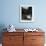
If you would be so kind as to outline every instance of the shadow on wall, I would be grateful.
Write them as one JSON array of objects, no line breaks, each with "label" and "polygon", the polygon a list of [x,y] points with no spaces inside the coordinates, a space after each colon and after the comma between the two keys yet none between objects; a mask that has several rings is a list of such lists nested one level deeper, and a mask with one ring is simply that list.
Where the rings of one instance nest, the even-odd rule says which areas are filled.
[{"label": "shadow on wall", "polygon": [[4,24],[0,24],[0,43],[2,43],[2,38],[3,34],[1,34],[7,30],[4,31],[3,29],[5,28],[5,25]]}]

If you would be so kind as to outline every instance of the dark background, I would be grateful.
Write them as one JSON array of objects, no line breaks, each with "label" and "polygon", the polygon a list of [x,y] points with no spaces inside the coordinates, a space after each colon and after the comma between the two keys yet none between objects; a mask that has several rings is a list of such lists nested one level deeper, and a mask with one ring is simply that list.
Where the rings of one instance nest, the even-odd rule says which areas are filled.
[{"label": "dark background", "polygon": [[[22,20],[31,20],[32,18],[32,7],[28,7],[27,9],[23,7],[22,8]],[[30,15],[31,18],[27,18],[27,15]]]}]

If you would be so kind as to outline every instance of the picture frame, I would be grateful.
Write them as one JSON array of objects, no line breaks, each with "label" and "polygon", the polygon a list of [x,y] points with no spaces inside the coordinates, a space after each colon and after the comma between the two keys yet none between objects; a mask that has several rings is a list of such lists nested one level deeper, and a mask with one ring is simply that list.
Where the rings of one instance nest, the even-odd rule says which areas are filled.
[{"label": "picture frame", "polygon": [[33,22],[34,20],[34,6],[32,5],[20,5],[20,22]]}]

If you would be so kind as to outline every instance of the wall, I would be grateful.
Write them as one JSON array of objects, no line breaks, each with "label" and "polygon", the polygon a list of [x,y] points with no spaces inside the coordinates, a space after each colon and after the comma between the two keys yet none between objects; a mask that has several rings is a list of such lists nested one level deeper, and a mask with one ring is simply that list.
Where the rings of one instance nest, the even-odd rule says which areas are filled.
[{"label": "wall", "polygon": [[[46,7],[45,3],[46,5],[46,0],[1,0],[1,9],[0,22],[0,26],[2,24],[6,26],[10,24],[12,24],[17,28],[25,28],[34,27],[38,27],[39,25],[43,27],[46,27],[46,20],[45,22],[46,18]],[[34,11],[35,21],[30,23],[21,23],[19,19],[20,11],[19,9],[20,5],[33,5],[34,7]]]}]

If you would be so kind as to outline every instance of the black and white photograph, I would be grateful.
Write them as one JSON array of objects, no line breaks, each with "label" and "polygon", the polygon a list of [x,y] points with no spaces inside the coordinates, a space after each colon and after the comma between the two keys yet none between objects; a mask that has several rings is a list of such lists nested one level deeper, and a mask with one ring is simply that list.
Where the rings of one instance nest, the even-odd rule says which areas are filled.
[{"label": "black and white photograph", "polygon": [[31,22],[33,18],[33,11],[34,13],[33,8],[31,5],[27,5],[26,7],[26,5],[22,5],[20,8],[20,21],[23,22]]}]

